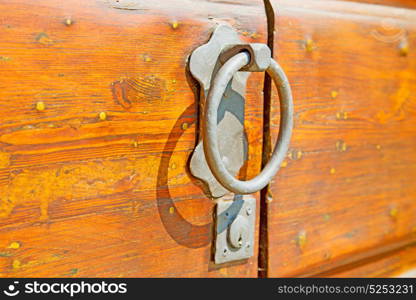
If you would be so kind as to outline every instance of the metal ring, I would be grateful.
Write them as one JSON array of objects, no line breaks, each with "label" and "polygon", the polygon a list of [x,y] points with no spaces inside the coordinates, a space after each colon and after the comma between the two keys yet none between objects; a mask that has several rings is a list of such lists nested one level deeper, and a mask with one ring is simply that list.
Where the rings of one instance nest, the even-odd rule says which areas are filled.
[{"label": "metal ring", "polygon": [[228,84],[235,74],[239,70],[250,62],[250,55],[246,52],[241,52],[228,60],[220,69],[215,77],[207,98],[206,107],[204,113],[203,130],[203,140],[204,152],[211,171],[220,184],[232,192],[239,194],[250,194],[258,191],[265,187],[272,179],[279,169],[288,149],[293,127],[293,101],[289,82],[284,72],[280,66],[275,60],[271,59],[271,63],[266,71],[272,78],[278,90],[280,102],[280,119],[279,132],[276,144],[271,157],[267,164],[260,173],[252,179],[245,181],[241,181],[235,178],[226,168],[219,152],[217,129],[217,111],[223,95]]}]

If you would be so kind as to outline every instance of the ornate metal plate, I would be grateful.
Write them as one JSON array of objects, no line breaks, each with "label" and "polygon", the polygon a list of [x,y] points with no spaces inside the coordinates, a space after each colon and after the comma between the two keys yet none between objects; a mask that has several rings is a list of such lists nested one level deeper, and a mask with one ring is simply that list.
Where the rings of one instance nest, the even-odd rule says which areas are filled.
[{"label": "ornate metal plate", "polygon": [[[221,101],[218,112],[218,135],[220,152],[228,171],[233,174],[236,175],[247,159],[247,140],[244,130],[244,110],[245,102],[244,98],[247,80],[250,72],[237,72],[228,86]],[[190,58],[190,69],[191,73],[199,83],[201,87],[200,106],[203,108],[207,94],[210,88],[211,80],[222,65],[219,59],[220,55],[227,45],[242,43],[237,34],[232,28],[226,25],[220,25],[214,31],[209,42],[198,48],[193,52]],[[203,181],[207,186],[210,193],[213,198],[218,198],[230,193],[230,192],[220,185],[211,172],[207,164],[203,149],[202,138],[193,152],[190,162],[190,170],[193,175]]]}]

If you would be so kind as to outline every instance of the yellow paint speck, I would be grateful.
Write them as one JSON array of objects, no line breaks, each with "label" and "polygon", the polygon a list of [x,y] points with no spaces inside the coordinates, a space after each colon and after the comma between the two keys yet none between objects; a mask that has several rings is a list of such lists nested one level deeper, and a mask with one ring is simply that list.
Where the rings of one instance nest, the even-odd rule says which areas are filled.
[{"label": "yellow paint speck", "polygon": [[302,158],[303,154],[304,153],[300,150],[293,150],[288,153],[288,157],[293,160],[298,160]]},{"label": "yellow paint speck", "polygon": [[287,161],[283,161],[281,164],[281,167],[284,167],[282,168],[287,167],[288,163]]},{"label": "yellow paint speck", "polygon": [[296,240],[298,246],[303,252],[303,248],[304,249],[307,242],[307,238],[306,231],[303,231],[299,232]]},{"label": "yellow paint speck", "polygon": [[337,112],[336,117],[338,120],[347,120],[348,118],[348,113],[346,112]]},{"label": "yellow paint speck", "polygon": [[409,46],[407,42],[405,41],[401,41],[399,45],[399,52],[401,56],[407,56],[409,52]]},{"label": "yellow paint speck", "polygon": [[171,23],[171,27],[174,29],[177,29],[179,26],[179,22],[178,21],[174,21]]},{"label": "yellow paint speck", "polygon": [[331,168],[330,171],[331,176],[332,175],[335,174],[336,171],[335,168]]},{"label": "yellow paint speck", "polygon": [[74,268],[70,270],[68,274],[69,276],[73,276],[78,273],[79,270],[76,268]]},{"label": "yellow paint speck", "polygon": [[12,249],[16,249],[20,248],[20,243],[18,242],[13,242],[6,248]]},{"label": "yellow paint speck", "polygon": [[338,94],[338,91],[333,90],[332,92],[331,90],[331,98],[333,99],[337,98]]},{"label": "yellow paint speck", "polygon": [[151,62],[152,61],[152,57],[151,56],[147,54],[143,54],[142,57],[144,62]]},{"label": "yellow paint speck", "polygon": [[341,140],[336,142],[336,147],[337,151],[341,152],[345,152],[347,149],[347,144],[343,141]]},{"label": "yellow paint speck", "polygon": [[305,43],[305,47],[306,51],[311,52],[313,51],[315,47],[314,48],[314,43],[312,39],[311,38],[307,38],[309,39],[306,39]]},{"label": "yellow paint speck", "polygon": [[19,269],[21,266],[21,262],[19,260],[15,259],[14,261],[13,259],[12,265],[13,269]]},{"label": "yellow paint speck", "polygon": [[99,118],[101,121],[105,121],[107,118],[107,114],[104,112],[100,112],[99,114]]},{"label": "yellow paint speck", "polygon": [[45,110],[45,103],[42,101],[38,101],[36,104],[36,110],[41,111]]},{"label": "yellow paint speck", "polygon": [[174,214],[175,210],[175,208],[174,207],[170,207],[169,210],[169,211],[170,214]]},{"label": "yellow paint speck", "polygon": [[390,217],[394,219],[397,219],[398,213],[398,209],[396,208],[391,208],[389,212]]},{"label": "yellow paint speck", "polygon": [[185,122],[184,123],[183,122],[181,126],[182,130],[185,130],[189,128],[189,124]]},{"label": "yellow paint speck", "polygon": [[137,148],[138,147],[138,143],[139,142],[135,141],[132,143],[133,147]]},{"label": "yellow paint speck", "polygon": [[73,22],[71,18],[67,18],[66,20],[65,18],[65,25],[68,26],[72,25],[73,23]]},{"label": "yellow paint speck", "polygon": [[172,163],[171,165],[171,169],[176,169],[177,167],[176,163]]},{"label": "yellow paint speck", "polygon": [[251,34],[251,38],[255,39],[259,37],[260,35],[257,33],[255,32]]},{"label": "yellow paint speck", "polygon": [[174,78],[172,81],[173,84],[176,84],[177,82]]},{"label": "yellow paint speck", "polygon": [[220,271],[219,269],[220,274],[224,277],[228,277],[228,273],[227,268],[220,268]]}]

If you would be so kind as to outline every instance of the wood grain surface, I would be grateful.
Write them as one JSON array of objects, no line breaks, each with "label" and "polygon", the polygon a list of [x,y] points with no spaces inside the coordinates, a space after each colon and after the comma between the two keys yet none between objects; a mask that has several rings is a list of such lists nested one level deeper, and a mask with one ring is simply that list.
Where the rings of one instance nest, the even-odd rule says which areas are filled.
[{"label": "wood grain surface", "polygon": [[[201,183],[188,173],[188,160],[197,140],[198,87],[187,71],[187,59],[194,49],[206,42],[217,23],[227,23],[234,27],[245,41],[266,43],[267,22],[262,0],[207,1],[77,0],[12,0],[0,3],[0,235],[0,277],[256,277],[258,273],[257,251],[250,260],[216,267],[212,262],[213,201],[205,195]],[[388,1],[383,4],[398,3],[396,7],[349,1],[309,0],[273,0],[276,14],[274,54],[285,70],[292,85],[295,105],[295,128],[289,153],[267,196],[267,239],[262,242],[269,252],[265,266],[266,276],[413,276],[416,235],[415,177],[416,173],[416,12],[402,1]],[[263,74],[253,74],[247,83],[246,126],[249,143],[249,162],[241,173],[249,179],[258,173],[262,158]],[[273,105],[272,135],[277,135],[279,120],[278,105]],[[279,101],[274,93],[273,104]]]},{"label": "wood grain surface", "polygon": [[[253,277],[257,276],[257,257],[219,268],[211,263],[212,218],[214,202],[204,194],[199,183],[188,174],[187,162],[196,142],[195,124],[197,113],[195,85],[186,71],[187,58],[195,48],[206,42],[217,24],[223,22],[230,24],[248,41],[265,42],[266,23],[262,1],[229,1],[224,3],[213,1],[113,1],[49,0],[35,1],[14,0],[0,2],[0,119],[0,277],[94,276],[137,277]],[[261,153],[262,73],[251,76],[248,86],[246,121],[249,127],[250,163],[246,167],[247,175],[251,176],[258,172]]]},{"label": "wood grain surface", "polygon": [[320,274],[321,276],[332,277],[330,276],[339,277],[358,277],[362,278],[375,277],[380,277],[384,278],[389,277],[399,277],[412,278],[416,277],[416,249],[414,244],[397,251],[387,252],[362,261],[358,261],[348,266],[332,270],[326,273]]},{"label": "wood grain surface", "polygon": [[[290,150],[283,168],[275,178],[269,197],[269,276],[311,276],[385,252],[389,252],[415,241],[416,216],[416,187],[414,180],[416,173],[416,10],[338,1],[280,1],[272,2],[279,13],[276,26],[277,38],[277,56],[292,84],[295,106],[295,126]],[[278,111],[275,111],[273,133],[278,131]],[[395,27],[382,26],[393,17]]]},{"label": "wood grain surface", "polygon": [[366,3],[380,5],[394,6],[398,7],[411,8],[416,8],[416,2],[413,0],[340,0],[343,1],[350,1]]}]

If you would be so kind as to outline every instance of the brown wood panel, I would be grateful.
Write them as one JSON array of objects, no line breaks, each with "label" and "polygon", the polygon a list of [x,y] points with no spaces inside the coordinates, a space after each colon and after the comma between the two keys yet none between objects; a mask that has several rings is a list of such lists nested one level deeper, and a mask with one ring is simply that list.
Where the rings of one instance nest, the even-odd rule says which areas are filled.
[{"label": "brown wood panel", "polygon": [[[264,42],[267,36],[263,1],[120,1],[44,0],[40,1],[13,0],[0,3],[0,120],[0,277],[37,276],[78,276],[145,277],[164,276],[257,277],[257,256],[245,262],[217,268],[210,263],[213,201],[205,196],[199,184],[187,173],[187,160],[195,145],[197,108],[193,82],[185,71],[187,58],[193,49],[206,42],[217,23],[225,22],[235,27],[247,41]],[[257,172],[260,160],[262,74],[255,74],[249,80],[246,120],[249,127],[250,161],[246,169],[249,177]]]},{"label": "brown wood panel", "polygon": [[343,1],[349,1],[367,3],[371,4],[384,5],[395,6],[399,7],[410,8],[416,8],[416,2],[413,0],[340,0]]},{"label": "brown wood panel", "polygon": [[412,245],[399,250],[386,253],[382,255],[376,256],[364,261],[359,261],[354,264],[326,273],[320,274],[320,276],[335,277],[405,277],[416,278],[416,249],[415,245]]},{"label": "brown wood panel", "polygon": [[[380,254],[375,249],[382,252],[391,251],[415,240],[413,233],[416,227],[416,187],[414,180],[416,173],[416,10],[369,5],[352,2],[326,1],[291,1],[281,0],[272,2],[279,13],[276,26],[277,56],[292,84],[295,106],[295,126],[289,154],[273,183],[269,196],[268,232],[269,246],[268,276],[310,276]],[[383,28],[385,18],[394,18],[399,26],[387,32]],[[278,130],[278,111],[274,113],[274,135]]]}]

